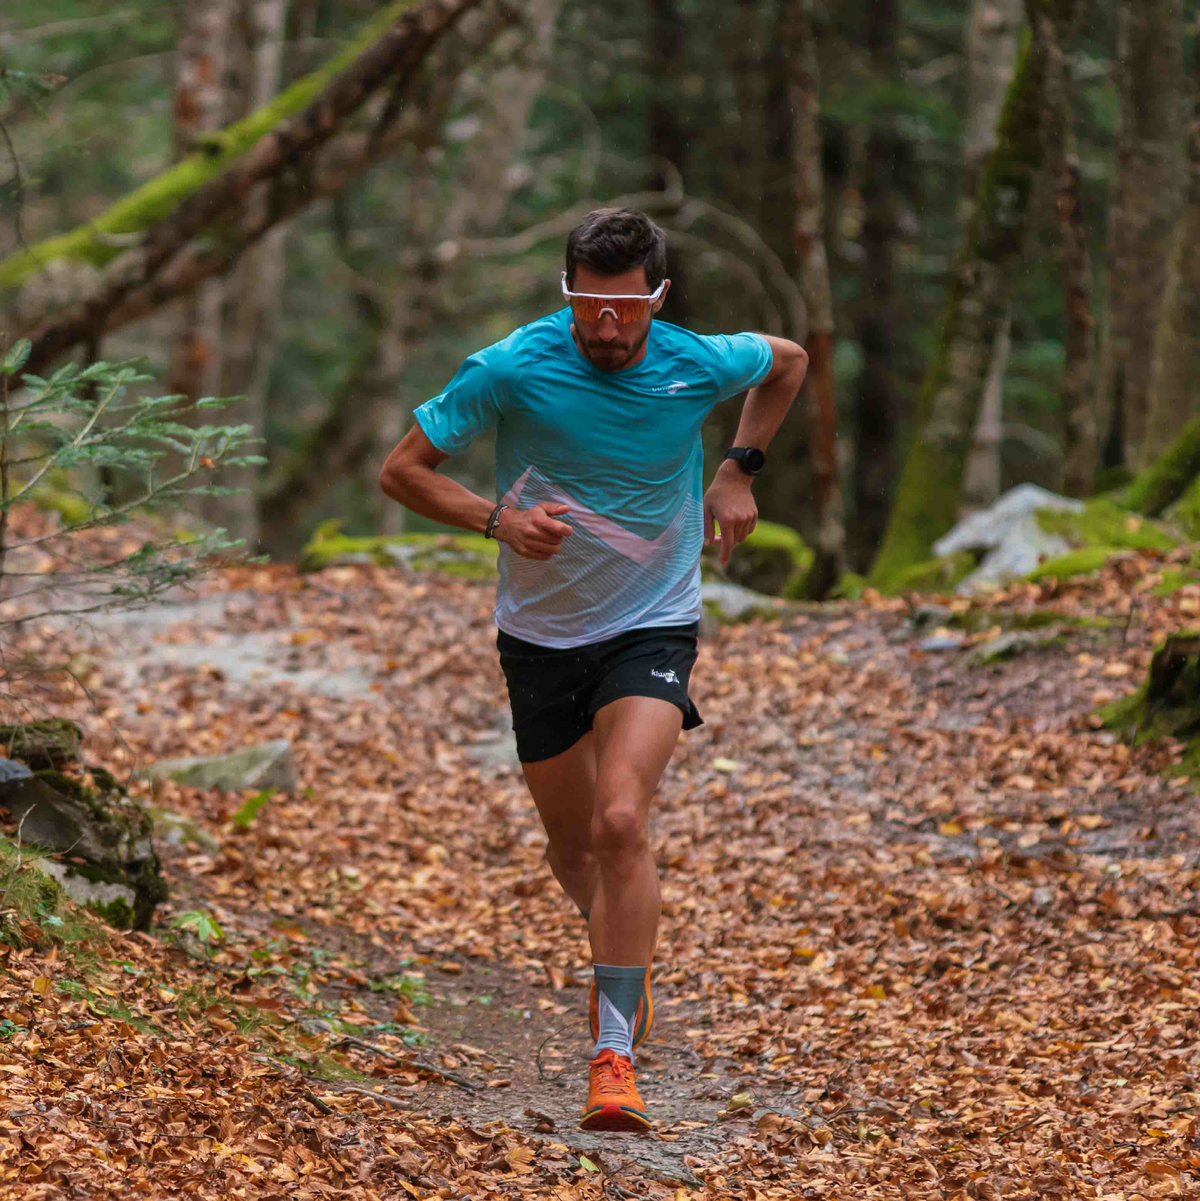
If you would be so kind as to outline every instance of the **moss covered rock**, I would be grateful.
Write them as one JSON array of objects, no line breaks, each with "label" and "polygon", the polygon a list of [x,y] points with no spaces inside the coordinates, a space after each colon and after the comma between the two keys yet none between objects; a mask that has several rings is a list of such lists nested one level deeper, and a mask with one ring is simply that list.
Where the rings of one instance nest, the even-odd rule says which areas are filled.
[{"label": "moss covered rock", "polygon": [[804,580],[813,562],[814,553],[795,530],[778,523],[759,521],[750,536],[733,550],[725,575],[729,580],[759,593],[793,599],[800,598]]},{"label": "moss covered rock", "polygon": [[51,769],[68,766],[79,761],[81,751],[83,734],[79,726],[67,719],[52,718],[21,724],[0,726],[0,747],[9,758],[22,759],[31,769]]},{"label": "moss covered rock", "polygon": [[1190,776],[1200,776],[1200,630],[1184,630],[1170,636],[1153,654],[1146,679],[1138,690],[1126,697],[1101,708],[1098,713],[1108,727],[1126,733],[1134,745],[1173,737],[1186,745],[1180,770]]},{"label": "moss covered rock", "polygon": [[167,897],[167,886],[151,840],[152,827],[149,815],[140,805],[118,790],[96,787],[84,779],[51,769],[0,783],[0,807],[6,808],[21,830],[22,841],[68,856],[65,863],[44,860],[41,866],[71,897],[114,924],[127,928],[148,929],[155,907]]},{"label": "moss covered rock", "polygon": [[1178,544],[1178,539],[1152,521],[1120,508],[1109,499],[1101,497],[1088,503],[1083,511],[1043,510],[1038,511],[1038,522],[1043,530],[1063,537],[1072,549],[1107,547],[1134,549],[1170,550]]},{"label": "moss covered rock", "polygon": [[328,522],[319,527],[301,552],[297,568],[302,572],[315,572],[334,566],[358,563],[374,563],[381,566],[404,566],[417,571],[434,570],[469,578],[495,578],[498,543],[477,534],[439,534],[417,533],[381,536],[353,537],[340,534],[336,522]]}]

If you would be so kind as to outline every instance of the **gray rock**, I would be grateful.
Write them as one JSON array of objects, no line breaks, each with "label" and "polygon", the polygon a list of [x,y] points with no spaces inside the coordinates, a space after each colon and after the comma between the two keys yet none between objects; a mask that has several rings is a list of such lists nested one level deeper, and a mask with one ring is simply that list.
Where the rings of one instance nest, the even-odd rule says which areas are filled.
[{"label": "gray rock", "polygon": [[969,594],[1025,576],[1034,570],[1046,559],[1067,553],[1070,549],[1069,543],[1059,535],[1048,532],[1042,528],[1035,513],[1028,513],[1009,525],[1002,541],[984,557],[978,568],[958,585],[956,591],[962,594]]},{"label": "gray rock", "polygon": [[911,615],[910,620],[913,626],[919,629],[944,625],[952,616],[951,610],[946,606],[931,604],[919,606]]},{"label": "gray rock", "polygon": [[0,759],[0,784],[31,778],[33,773],[23,764],[10,759]]},{"label": "gray rock", "polygon": [[261,745],[241,748],[229,753],[204,757],[186,757],[161,761],[139,770],[136,774],[145,779],[168,778],[190,787],[229,791],[273,788],[281,792],[293,793],[299,790],[291,744],[287,739],[280,739]]},{"label": "gray rock", "polygon": [[148,929],[155,907],[167,897],[167,887],[152,843],[150,815],[136,802],[118,790],[90,789],[73,779],[52,771],[0,783],[0,805],[7,809],[19,827],[21,841],[68,857],[64,864],[41,858],[37,864],[46,874],[55,878],[69,895],[118,926]]},{"label": "gray rock", "polygon": [[202,827],[187,816],[163,809],[157,806],[151,806],[149,810],[153,825],[154,836],[159,842],[174,847],[180,847],[190,842],[209,853],[216,854],[221,848],[217,840]]},{"label": "gray rock", "polygon": [[940,558],[963,550],[974,551],[989,550],[1000,546],[1006,539],[1011,529],[1025,518],[1033,517],[1039,509],[1083,511],[1083,502],[1060,496],[1034,484],[1022,484],[1008,492],[988,509],[971,514],[933,545],[934,554]]},{"label": "gray rock", "polygon": [[728,623],[748,620],[754,617],[783,617],[788,611],[789,607],[787,603],[776,598],[736,584],[716,581],[702,583],[701,596],[703,607],[717,617],[719,621]]},{"label": "gray rock", "polygon": [[958,650],[961,646],[963,640],[960,636],[948,634],[934,634],[922,640],[919,644],[919,649],[924,652],[942,652]]},{"label": "gray rock", "polygon": [[977,665],[986,665],[1019,654],[1039,641],[1038,637],[1027,632],[1017,631],[1010,631],[978,644],[973,648],[968,657],[971,663]]}]

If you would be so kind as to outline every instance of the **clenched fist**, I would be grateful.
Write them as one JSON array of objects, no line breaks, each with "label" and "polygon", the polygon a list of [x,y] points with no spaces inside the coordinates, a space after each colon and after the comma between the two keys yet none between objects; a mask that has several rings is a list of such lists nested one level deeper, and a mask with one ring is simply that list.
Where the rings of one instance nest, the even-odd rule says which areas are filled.
[{"label": "clenched fist", "polygon": [[558,553],[564,538],[570,536],[573,531],[569,524],[554,519],[569,512],[568,505],[543,502],[528,509],[509,508],[502,511],[495,534],[497,540],[506,544],[523,557],[536,560],[546,560]]}]

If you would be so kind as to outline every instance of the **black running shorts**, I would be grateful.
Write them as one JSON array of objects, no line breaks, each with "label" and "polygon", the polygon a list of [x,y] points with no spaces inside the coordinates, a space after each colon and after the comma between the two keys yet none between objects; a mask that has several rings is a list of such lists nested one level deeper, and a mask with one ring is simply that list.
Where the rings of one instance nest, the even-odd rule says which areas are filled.
[{"label": "black running shorts", "polygon": [[602,707],[624,696],[653,696],[673,703],[683,712],[683,730],[695,728],[703,722],[688,694],[688,683],[697,652],[698,622],[689,625],[636,629],[597,643],[569,649],[548,648],[498,632],[497,644],[508,687],[519,758],[523,763],[549,759],[565,751],[592,728],[594,714]]}]

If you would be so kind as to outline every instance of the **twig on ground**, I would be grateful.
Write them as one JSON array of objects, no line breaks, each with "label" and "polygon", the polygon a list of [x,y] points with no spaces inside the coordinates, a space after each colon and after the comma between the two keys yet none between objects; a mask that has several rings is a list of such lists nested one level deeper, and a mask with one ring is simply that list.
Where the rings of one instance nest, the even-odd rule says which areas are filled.
[{"label": "twig on ground", "polygon": [[1130,629],[1138,608],[1140,597],[1135,593],[1131,598],[1129,612],[1123,629],[1121,646],[1123,650],[1128,642]]},{"label": "twig on ground", "polygon": [[542,1054],[546,1046],[555,1038],[565,1031],[566,1026],[562,1025],[550,1033],[543,1041],[540,1045],[535,1057],[535,1062],[538,1073],[539,1082],[544,1082],[546,1078],[541,1061]]},{"label": "twig on ground", "polygon": [[466,1078],[445,1070],[416,1056],[402,1056],[374,1044],[353,1036],[342,1036],[334,1046],[350,1045],[358,1047],[402,1065],[414,1067],[440,1077],[469,1091],[478,1091],[478,1085]]},{"label": "twig on ground", "polygon": [[335,1111],[328,1105],[311,1092],[307,1092],[303,1095],[312,1105],[322,1113],[326,1115],[332,1115]]},{"label": "twig on ground", "polygon": [[362,1095],[411,1112],[413,1107],[410,1102],[385,1092],[376,1092],[364,1086],[339,1081],[337,1086],[340,1091],[346,1091]]},{"label": "twig on ground", "polygon": [[1039,1114],[1019,1125],[1003,1132],[997,1136],[997,1141],[1002,1141],[1009,1136],[1034,1124],[1047,1115]]},{"label": "twig on ground", "polygon": [[703,1059],[696,1050],[689,1047],[666,1043],[655,1040],[649,1044],[650,1048],[656,1050],[660,1049],[691,1057],[698,1066],[703,1066]]}]

